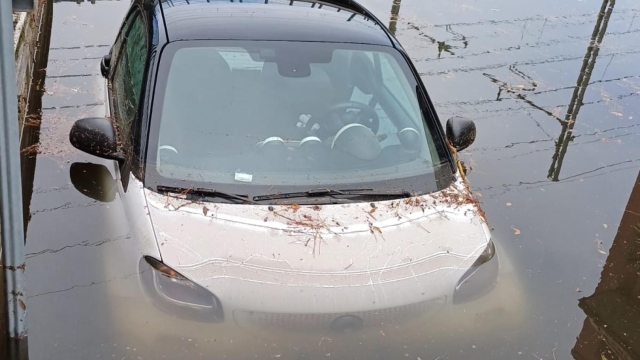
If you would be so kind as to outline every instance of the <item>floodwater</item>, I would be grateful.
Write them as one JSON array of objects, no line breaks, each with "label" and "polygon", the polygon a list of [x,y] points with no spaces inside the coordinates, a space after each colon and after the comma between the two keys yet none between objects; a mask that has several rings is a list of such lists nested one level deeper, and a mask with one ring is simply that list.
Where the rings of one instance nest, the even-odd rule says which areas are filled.
[{"label": "floodwater", "polygon": [[84,196],[71,184],[70,169],[74,163],[105,163],[74,150],[68,142],[68,131],[76,118],[104,115],[104,84],[99,72],[99,59],[108,52],[129,1],[67,2],[54,3],[45,85],[40,89],[42,109],[25,128],[23,171],[27,212],[28,345],[30,359],[268,359],[532,359],[640,359],[640,113],[640,4],[636,0],[438,1],[416,0],[362,0],[393,30],[414,61],[443,121],[451,116],[465,116],[477,121],[478,135],[475,145],[461,153],[472,188],[483,204],[502,263],[499,285],[478,301],[435,314],[417,316],[406,324],[391,323],[349,334],[319,334],[268,328],[264,319],[244,327],[191,322],[160,312],[149,303],[140,289],[138,263],[141,257],[118,199],[102,203]]}]

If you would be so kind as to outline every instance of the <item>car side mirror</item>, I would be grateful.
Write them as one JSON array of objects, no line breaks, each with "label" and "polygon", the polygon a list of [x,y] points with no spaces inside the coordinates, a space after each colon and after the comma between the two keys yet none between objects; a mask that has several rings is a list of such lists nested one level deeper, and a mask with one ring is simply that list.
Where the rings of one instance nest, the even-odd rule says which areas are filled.
[{"label": "car side mirror", "polygon": [[458,151],[462,151],[471,145],[475,141],[476,135],[476,127],[473,121],[469,119],[461,117],[453,117],[448,120],[446,126],[446,134],[448,142]]},{"label": "car side mirror", "polygon": [[101,158],[115,160],[122,164],[124,161],[124,156],[118,152],[118,148],[115,130],[110,120],[105,118],[85,118],[75,122],[69,134],[69,140],[74,147],[84,152]]},{"label": "car side mirror", "polygon": [[108,54],[103,57],[101,61],[100,66],[101,73],[104,78],[107,78],[109,74],[110,69],[111,55],[112,54]]},{"label": "car side mirror", "polygon": [[107,167],[101,164],[85,163],[76,162],[72,164],[69,171],[72,184],[82,194],[92,199],[102,202],[112,202],[115,198],[117,181],[111,175],[111,173]]}]

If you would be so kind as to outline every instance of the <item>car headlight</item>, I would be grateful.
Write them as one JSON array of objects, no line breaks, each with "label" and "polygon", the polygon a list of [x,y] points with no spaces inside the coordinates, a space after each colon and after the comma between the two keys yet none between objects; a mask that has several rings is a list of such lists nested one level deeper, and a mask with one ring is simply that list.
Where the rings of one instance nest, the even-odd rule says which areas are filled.
[{"label": "car headlight", "polygon": [[490,261],[495,256],[496,252],[495,246],[492,240],[489,240],[487,246],[483,252],[472,266],[473,267],[477,267]]},{"label": "car headlight", "polygon": [[459,304],[475,300],[483,296],[493,289],[497,281],[499,270],[499,262],[496,256],[496,249],[492,240],[489,240],[487,246],[483,252],[474,263],[459,280],[456,286],[452,300],[452,304]]},{"label": "car headlight", "polygon": [[155,258],[146,255],[140,261],[140,273],[141,283],[145,293],[154,305],[163,311],[175,316],[195,321],[218,322],[223,320],[222,306],[216,296],[201,286],[188,279],[178,272]]}]

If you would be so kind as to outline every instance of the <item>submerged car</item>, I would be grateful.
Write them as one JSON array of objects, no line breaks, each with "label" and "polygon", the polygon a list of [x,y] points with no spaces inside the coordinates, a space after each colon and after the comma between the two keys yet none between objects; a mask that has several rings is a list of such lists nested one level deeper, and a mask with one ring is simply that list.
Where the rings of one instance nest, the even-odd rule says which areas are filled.
[{"label": "submerged car", "polygon": [[398,41],[372,13],[352,0],[171,1],[135,0],[110,51],[100,64],[106,82],[107,116],[77,120],[70,133],[70,142],[82,151],[111,161],[116,186],[91,180],[85,164],[75,163],[71,170],[75,185],[92,198],[109,201],[118,193],[134,232],[133,239],[144,255],[139,260],[140,285],[151,303],[170,315],[204,323],[268,324],[320,328],[338,332],[354,331],[370,326],[478,299],[494,287],[499,273],[498,259],[484,215],[470,191],[455,154],[475,141],[476,128],[472,121],[457,117],[448,120],[445,132],[416,69]]}]

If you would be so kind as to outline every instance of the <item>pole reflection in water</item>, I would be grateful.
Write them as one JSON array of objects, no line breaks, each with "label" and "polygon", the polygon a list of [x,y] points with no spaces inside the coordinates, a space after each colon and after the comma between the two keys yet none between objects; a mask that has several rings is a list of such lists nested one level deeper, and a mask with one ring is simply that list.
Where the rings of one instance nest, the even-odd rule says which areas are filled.
[{"label": "pole reflection in water", "polygon": [[548,173],[548,179],[555,181],[559,181],[559,177],[562,166],[569,144],[575,138],[572,134],[579,112],[583,104],[583,100],[593,72],[598,56],[600,50],[600,46],[606,33],[610,17],[613,11],[615,4],[615,0],[604,0],[591,38],[590,44],[585,55],[582,67],[564,120],[562,123],[562,131],[556,143],[556,147],[551,166]]},{"label": "pole reflection in water", "polygon": [[391,14],[389,26],[389,30],[393,36],[396,32],[398,18],[402,0],[393,0],[391,12]]}]

